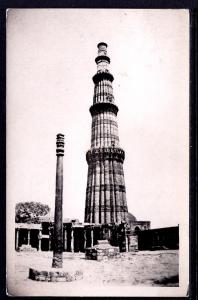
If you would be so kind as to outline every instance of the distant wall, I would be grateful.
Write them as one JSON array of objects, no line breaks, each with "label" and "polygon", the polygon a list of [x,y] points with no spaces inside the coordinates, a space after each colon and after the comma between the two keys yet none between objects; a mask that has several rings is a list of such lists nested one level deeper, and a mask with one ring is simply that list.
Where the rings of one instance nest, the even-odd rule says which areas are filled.
[{"label": "distant wall", "polygon": [[168,249],[179,249],[179,226],[174,226],[176,227],[170,227],[153,229],[149,230],[141,231],[138,232],[138,250],[147,250]]}]

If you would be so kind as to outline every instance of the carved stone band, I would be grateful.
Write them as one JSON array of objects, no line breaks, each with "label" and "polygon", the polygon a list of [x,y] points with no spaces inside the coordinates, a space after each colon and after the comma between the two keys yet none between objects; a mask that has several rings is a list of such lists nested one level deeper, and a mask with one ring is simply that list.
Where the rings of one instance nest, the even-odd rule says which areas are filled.
[{"label": "carved stone band", "polygon": [[123,162],[125,158],[125,154],[124,150],[120,148],[110,147],[103,147],[101,148],[95,148],[91,150],[89,150],[86,154],[86,159],[89,165],[89,163],[91,163],[99,161],[110,160],[114,160],[118,161]]}]

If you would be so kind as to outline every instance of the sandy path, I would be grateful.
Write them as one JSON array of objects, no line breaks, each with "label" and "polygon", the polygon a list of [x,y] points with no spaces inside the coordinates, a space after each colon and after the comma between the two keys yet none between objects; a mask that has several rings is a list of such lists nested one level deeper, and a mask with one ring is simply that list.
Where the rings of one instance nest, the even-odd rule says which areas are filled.
[{"label": "sandy path", "polygon": [[28,279],[28,273],[29,267],[36,266],[44,268],[51,266],[52,252],[45,252],[27,253],[23,252],[19,253],[16,252],[15,267],[15,274],[10,274],[9,281],[9,293],[13,295],[29,296],[50,295],[62,296],[77,295],[86,295],[90,293],[94,295],[93,289],[97,286],[102,288],[106,287],[137,286],[178,286],[178,250],[168,250],[166,251],[142,251],[134,253],[122,253],[120,258],[112,260],[100,262],[97,261],[85,260],[83,253],[64,253],[64,269],[69,270],[74,269],[83,271],[83,279],[75,282],[38,282]]}]

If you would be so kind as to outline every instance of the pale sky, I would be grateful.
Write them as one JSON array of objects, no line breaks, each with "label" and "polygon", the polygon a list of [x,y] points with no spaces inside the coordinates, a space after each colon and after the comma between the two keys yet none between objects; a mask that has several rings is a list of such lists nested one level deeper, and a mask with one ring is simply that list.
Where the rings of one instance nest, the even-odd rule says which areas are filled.
[{"label": "pale sky", "polygon": [[88,109],[92,105],[94,85],[91,78],[96,72],[95,58],[97,54],[97,44],[102,41],[108,44],[108,54],[111,59],[110,69],[115,79],[113,83],[115,102],[119,108],[118,122],[120,145],[125,151],[124,168],[128,209],[139,220],[151,220],[151,228],[188,224],[188,183],[189,79],[189,16],[187,10],[121,10],[39,9],[12,9],[8,11],[7,26],[7,199],[9,206],[14,208],[16,202],[25,201],[39,201],[49,205],[53,211],[55,198],[56,146],[56,133],[65,133],[64,182],[64,217],[77,218],[83,221],[88,167],[85,156],[91,145],[91,116]]}]

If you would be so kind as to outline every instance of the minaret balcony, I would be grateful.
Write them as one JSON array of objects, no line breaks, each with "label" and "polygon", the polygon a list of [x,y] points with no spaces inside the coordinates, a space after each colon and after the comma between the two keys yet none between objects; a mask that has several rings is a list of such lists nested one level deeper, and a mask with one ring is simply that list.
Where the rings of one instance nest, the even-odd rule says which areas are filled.
[{"label": "minaret balcony", "polygon": [[111,81],[111,83],[114,79],[113,75],[111,73],[107,72],[99,72],[95,74],[92,79],[94,80],[92,81],[96,84],[101,81],[105,79]]},{"label": "minaret balcony", "polygon": [[97,64],[101,61],[108,61],[106,62],[110,63],[110,58],[106,55],[100,55],[96,57],[95,60],[95,61]]},{"label": "minaret balcony", "polygon": [[95,115],[100,114],[98,113],[107,112],[105,111],[113,112],[116,116],[117,114],[119,109],[118,108],[116,105],[110,102],[100,102],[93,104],[90,108],[90,112],[92,116]]}]

